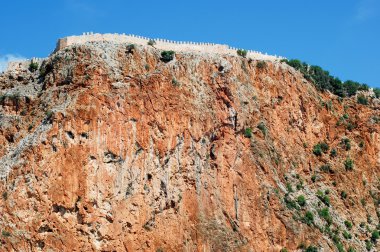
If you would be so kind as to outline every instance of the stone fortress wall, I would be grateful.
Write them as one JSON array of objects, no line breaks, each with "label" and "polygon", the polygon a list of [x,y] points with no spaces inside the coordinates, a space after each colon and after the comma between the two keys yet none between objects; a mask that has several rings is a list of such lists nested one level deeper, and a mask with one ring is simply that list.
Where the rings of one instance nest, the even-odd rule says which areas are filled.
[{"label": "stone fortress wall", "polygon": [[[155,41],[155,48],[163,50],[171,50],[177,52],[194,52],[203,53],[220,54],[237,55],[238,48],[236,48],[226,45],[210,43],[187,42],[181,41],[174,41],[163,39],[153,39],[136,35],[116,34],[103,34],[87,32],[79,36],[71,36],[60,39],[58,41],[54,52],[58,51],[68,46],[78,44],[83,44],[87,42],[108,41],[118,43],[126,43],[142,45],[146,45],[150,39]],[[33,58],[23,61],[9,62],[7,69],[6,71],[27,69],[31,62],[36,62],[40,65],[45,58]],[[283,57],[270,55],[251,50],[247,50],[247,57],[257,60],[277,61],[285,58]]]},{"label": "stone fortress wall", "polygon": [[38,63],[39,67],[42,63],[44,59],[45,60],[47,58],[34,58],[36,57],[29,59],[25,60],[15,61],[9,62],[7,67],[6,71],[17,70],[21,70],[28,69],[30,64],[33,62],[34,62]]},{"label": "stone fortress wall", "polygon": [[[231,46],[226,45],[210,43],[186,42],[182,41],[174,41],[163,39],[154,39],[141,36],[121,34],[102,34],[89,32],[79,36],[71,36],[64,38],[58,40],[57,45],[55,52],[73,44],[81,44],[92,41],[111,41],[117,43],[126,43],[142,45],[146,45],[150,39],[155,41],[154,47],[158,49],[165,50],[171,50],[177,52],[199,52],[221,54],[225,54],[236,55],[236,51],[240,48],[229,47]],[[247,50],[247,57],[254,59],[261,60],[267,60],[272,61],[284,59],[284,57],[270,55],[266,54],[256,51],[251,50]]]}]

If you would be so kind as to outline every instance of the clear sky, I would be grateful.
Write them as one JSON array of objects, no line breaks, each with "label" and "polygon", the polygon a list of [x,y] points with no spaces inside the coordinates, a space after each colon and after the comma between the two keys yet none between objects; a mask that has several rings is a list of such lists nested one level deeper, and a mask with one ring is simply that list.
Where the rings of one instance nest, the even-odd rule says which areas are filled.
[{"label": "clear sky", "polygon": [[158,1],[148,0],[28,0],[2,0],[0,6],[1,35],[0,40],[0,68],[6,60],[16,57],[44,57],[51,53],[58,38],[70,35],[78,35],[90,31],[104,33],[130,33],[148,37],[187,41],[222,43],[241,48],[250,49],[302,60],[322,67],[343,80],[350,79],[373,86],[380,86],[380,0],[266,0],[237,0],[233,1],[221,0],[216,1],[212,0],[162,0]]}]

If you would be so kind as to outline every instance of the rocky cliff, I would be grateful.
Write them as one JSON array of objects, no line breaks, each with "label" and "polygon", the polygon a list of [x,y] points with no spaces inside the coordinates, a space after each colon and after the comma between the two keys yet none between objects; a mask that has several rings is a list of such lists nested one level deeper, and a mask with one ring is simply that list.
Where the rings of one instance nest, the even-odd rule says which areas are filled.
[{"label": "rocky cliff", "polygon": [[380,119],[378,100],[371,98],[368,106],[358,104],[354,98],[340,98],[327,92],[321,93],[297,71],[286,64],[276,61],[265,62],[236,56],[199,53],[176,53],[173,60],[166,62],[161,59],[161,51],[153,47],[103,42],[91,42],[81,45],[72,45],[51,55],[35,72],[24,70],[4,72],[0,77],[0,202],[0,251],[295,251],[360,251],[380,249],[377,244],[380,210],[380,143],[379,139]]}]

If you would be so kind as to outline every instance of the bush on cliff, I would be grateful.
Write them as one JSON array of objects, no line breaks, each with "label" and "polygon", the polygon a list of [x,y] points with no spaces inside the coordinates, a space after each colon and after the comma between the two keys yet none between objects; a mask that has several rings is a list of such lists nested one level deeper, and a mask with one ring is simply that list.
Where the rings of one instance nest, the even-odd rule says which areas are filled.
[{"label": "bush on cliff", "polygon": [[245,58],[247,55],[247,50],[239,49],[238,48],[237,53],[238,55]]},{"label": "bush on cliff", "polygon": [[301,195],[297,197],[297,201],[300,206],[302,207],[306,205],[306,200],[305,196]]},{"label": "bush on cliff", "polygon": [[302,221],[306,224],[310,226],[314,223],[314,216],[312,212],[308,211],[307,211],[302,219]]},{"label": "bush on cliff", "polygon": [[351,148],[351,140],[348,138],[344,137],[343,139],[342,137],[341,144],[346,151],[349,151]]},{"label": "bush on cliff", "polygon": [[308,252],[318,252],[318,251],[317,247],[313,246],[309,246],[303,251]]},{"label": "bush on cliff", "polygon": [[173,51],[165,51],[161,52],[161,60],[166,63],[174,59],[174,56],[175,52]]},{"label": "bush on cliff", "polygon": [[317,156],[321,156],[323,151],[324,154],[325,153],[327,153],[329,149],[329,147],[327,143],[323,142],[321,143],[316,144],[313,148],[313,153]]},{"label": "bush on cliff", "polygon": [[246,128],[244,132],[244,136],[247,138],[251,138],[252,136],[252,129],[250,128]]},{"label": "bush on cliff", "polygon": [[133,54],[134,49],[135,51],[136,46],[133,44],[129,44],[126,48],[126,52],[130,54]]},{"label": "bush on cliff", "polygon": [[322,150],[320,144],[318,144],[313,147],[313,151],[314,155],[319,156],[323,155],[322,154]]},{"label": "bush on cliff", "polygon": [[335,148],[330,151],[330,156],[334,158],[335,157],[338,155],[337,151]]},{"label": "bush on cliff", "polygon": [[374,88],[374,90],[373,90],[375,94],[376,98],[380,98],[380,88]]},{"label": "bush on cliff", "polygon": [[331,225],[332,223],[332,218],[329,212],[329,209],[328,208],[325,208],[318,210],[318,213],[320,217],[326,221],[328,225]]},{"label": "bush on cliff", "polygon": [[376,230],[372,232],[371,239],[375,244],[376,242],[380,237],[380,235],[379,231]]},{"label": "bush on cliff", "polygon": [[153,46],[156,44],[156,41],[151,39],[147,42],[148,45]]},{"label": "bush on cliff", "polygon": [[39,63],[35,62],[32,61],[29,66],[29,70],[32,72],[34,72],[38,70],[38,64]]},{"label": "bush on cliff", "polygon": [[[355,95],[357,91],[363,90],[367,90],[369,89],[368,85],[349,80],[343,83],[340,79],[330,75],[330,73],[322,68],[318,66],[308,64],[297,59],[287,60],[285,59],[280,61],[287,63],[290,66],[301,72],[307,80],[311,81],[315,85],[317,89],[322,91],[327,90],[340,97],[351,96]],[[378,91],[380,96],[380,89],[379,91]]]},{"label": "bush on cliff", "polygon": [[344,163],[345,168],[348,172],[349,171],[353,170],[354,165],[354,161],[352,159],[348,158],[347,158]]},{"label": "bush on cliff", "polygon": [[256,64],[257,68],[262,69],[266,68],[267,64],[265,61],[261,61],[257,62],[257,66]]},{"label": "bush on cliff", "polygon": [[367,98],[363,95],[359,95],[357,98],[357,102],[360,104],[364,105],[368,105],[368,103],[369,103]]}]

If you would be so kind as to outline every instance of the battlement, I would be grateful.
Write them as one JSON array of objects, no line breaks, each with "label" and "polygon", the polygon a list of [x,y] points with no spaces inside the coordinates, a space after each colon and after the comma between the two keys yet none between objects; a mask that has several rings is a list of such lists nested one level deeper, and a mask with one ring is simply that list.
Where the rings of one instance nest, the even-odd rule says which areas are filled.
[{"label": "battlement", "polygon": [[[61,50],[71,45],[82,44],[87,42],[106,41],[117,43],[127,43],[141,45],[147,45],[150,40],[155,41],[154,47],[163,50],[170,50],[178,52],[191,52],[206,53],[219,54],[236,55],[237,48],[221,44],[180,41],[175,41],[157,38],[155,39],[129,34],[131,35],[121,34],[103,34],[87,32],[79,36],[71,36],[59,39],[54,52]],[[31,62],[37,62],[40,66],[44,58],[33,58],[27,60],[21,61],[9,62],[6,71],[27,70]],[[247,57],[258,60],[277,61],[284,59],[284,57],[273,55],[252,50],[247,50]]]},{"label": "battlement", "polygon": [[[97,33],[87,32],[80,36],[71,36],[63,38],[58,40],[55,52],[60,50],[68,46],[76,44],[83,44],[87,42],[102,41],[109,41],[117,43],[126,43],[142,45],[147,45],[148,41],[152,40],[155,41],[154,47],[158,49],[165,50],[172,50],[178,52],[201,52],[208,53],[223,54],[236,55],[236,51],[239,49],[227,45],[210,43],[204,43],[180,41],[174,41],[163,39],[156,38],[156,39],[149,38],[130,34],[131,35],[121,34],[101,34]],[[266,52],[265,54],[260,52],[251,50],[247,50],[247,57],[254,59],[261,60],[265,60],[274,61],[284,59],[284,57],[269,55]]]}]

